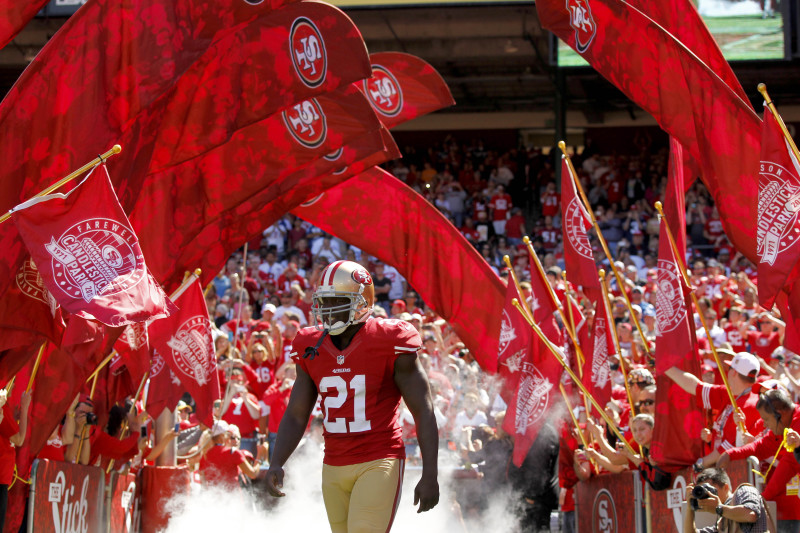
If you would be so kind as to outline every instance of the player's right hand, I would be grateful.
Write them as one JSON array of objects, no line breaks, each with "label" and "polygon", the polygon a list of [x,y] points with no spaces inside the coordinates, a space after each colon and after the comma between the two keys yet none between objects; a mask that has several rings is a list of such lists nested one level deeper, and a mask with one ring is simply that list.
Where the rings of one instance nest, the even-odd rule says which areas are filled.
[{"label": "player's right hand", "polygon": [[286,495],[280,489],[283,487],[284,471],[281,467],[275,466],[270,466],[266,476],[267,491],[274,497],[282,497]]}]

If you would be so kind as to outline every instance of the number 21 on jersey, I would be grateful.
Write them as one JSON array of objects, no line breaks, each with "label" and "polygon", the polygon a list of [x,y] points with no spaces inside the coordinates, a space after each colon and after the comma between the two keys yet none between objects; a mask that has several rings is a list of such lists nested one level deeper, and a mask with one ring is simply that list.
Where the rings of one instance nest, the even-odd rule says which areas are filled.
[{"label": "number 21 on jersey", "polygon": [[[323,406],[325,414],[324,427],[330,433],[354,433],[367,431],[371,429],[370,421],[366,419],[366,382],[365,375],[354,375],[349,384],[340,376],[328,376],[321,379],[318,387],[321,394],[331,389],[336,389],[337,394],[325,396]],[[345,418],[329,419],[330,410],[339,408],[344,404],[351,393],[353,398],[353,420],[348,423]]]}]

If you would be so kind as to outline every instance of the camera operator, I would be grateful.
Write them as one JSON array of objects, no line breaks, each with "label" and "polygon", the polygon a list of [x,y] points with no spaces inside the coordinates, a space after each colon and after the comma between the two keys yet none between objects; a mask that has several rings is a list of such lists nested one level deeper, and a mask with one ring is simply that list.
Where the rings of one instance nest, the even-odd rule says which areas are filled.
[{"label": "camera operator", "polygon": [[[687,505],[685,506],[683,532],[694,531],[703,533],[732,532],[738,528],[744,533],[762,533],[767,531],[770,522],[763,499],[755,487],[745,484],[739,486],[735,491],[731,490],[730,478],[722,468],[706,468],[699,474],[694,485],[690,483],[686,488]],[[695,528],[695,514],[699,511],[717,514],[716,525],[699,529]],[[774,525],[769,530],[774,532]]]}]

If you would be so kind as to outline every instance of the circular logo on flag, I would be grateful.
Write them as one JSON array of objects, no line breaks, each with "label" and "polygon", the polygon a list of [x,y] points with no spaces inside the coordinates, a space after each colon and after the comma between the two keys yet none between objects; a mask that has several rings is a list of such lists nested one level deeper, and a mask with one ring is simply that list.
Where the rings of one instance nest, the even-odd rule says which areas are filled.
[{"label": "circular logo on flag", "polygon": [[596,495],[594,500],[592,514],[592,526],[593,533],[617,533],[617,520],[616,511],[613,498],[610,492],[606,489],[600,489]]},{"label": "circular logo on flag", "polygon": [[291,56],[295,71],[303,83],[310,88],[316,88],[324,82],[327,68],[327,57],[323,38],[315,24],[309,19],[305,17],[299,17],[293,22],[290,32],[290,38]]},{"label": "circular logo on flag", "polygon": [[213,370],[211,363],[214,355],[207,317],[195,316],[184,322],[173,336],[166,344],[172,349],[172,354],[178,368],[181,372],[201,386],[207,383],[210,374]]},{"label": "circular logo on flag", "polygon": [[98,296],[110,296],[127,290],[143,279],[145,275],[144,260],[141,250],[134,234],[131,229],[114,220],[103,218],[96,218],[83,221],[72,226],[57,239],[51,237],[51,241],[44,246],[52,257],[52,267],[55,280],[59,288],[72,298],[81,298],[88,302]]},{"label": "circular logo on flag", "polygon": [[668,261],[659,258],[657,269],[657,281],[658,289],[656,293],[656,312],[657,329],[660,335],[673,330],[686,318],[686,306],[681,287],[682,283],[675,265]]},{"label": "circular logo on flag", "polygon": [[549,392],[553,386],[532,363],[522,363],[522,374],[519,382],[516,403],[515,429],[517,434],[521,435],[525,434],[528,428],[533,425],[545,414],[549,401]]},{"label": "circular logo on flag", "polygon": [[165,365],[165,361],[163,357],[156,352],[154,352],[151,361],[150,378],[156,377],[163,369]]},{"label": "circular logo on flag", "polygon": [[592,250],[586,230],[586,219],[583,207],[577,197],[574,197],[565,210],[563,223],[564,227],[564,231],[573,249],[580,255],[586,258],[593,259]]},{"label": "circular logo on flag", "polygon": [[327,128],[326,118],[317,100],[313,99],[303,101],[282,112],[283,121],[288,130],[297,142],[308,148],[317,148],[326,140]]},{"label": "circular logo on flag", "polygon": [[27,296],[50,306],[52,297],[45,287],[42,279],[33,261],[29,258],[27,258],[18,272],[15,278],[16,285],[21,292]]},{"label": "circular logo on flag", "polygon": [[368,97],[374,109],[385,116],[392,117],[396,116],[402,110],[403,104],[403,95],[400,85],[390,71],[381,65],[373,64],[372,67],[373,72],[371,77],[363,81],[364,90]]},{"label": "circular logo on flag", "polygon": [[501,320],[501,330],[499,340],[498,353],[498,357],[504,353],[510,342],[516,338],[516,335],[508,312],[504,308]]},{"label": "circular logo on flag", "polygon": [[800,238],[800,231],[797,227],[797,219],[800,212],[800,187],[792,184],[797,178],[794,174],[784,167],[776,163],[762,161],[760,165],[758,212],[757,225],[757,252],[762,263],[774,264],[778,256],[797,242]]},{"label": "circular logo on flag", "polygon": [[121,341],[128,345],[131,350],[138,350],[146,345],[148,341],[147,330],[146,324],[143,322],[138,322],[133,324],[132,324],[125,327],[120,338]]}]

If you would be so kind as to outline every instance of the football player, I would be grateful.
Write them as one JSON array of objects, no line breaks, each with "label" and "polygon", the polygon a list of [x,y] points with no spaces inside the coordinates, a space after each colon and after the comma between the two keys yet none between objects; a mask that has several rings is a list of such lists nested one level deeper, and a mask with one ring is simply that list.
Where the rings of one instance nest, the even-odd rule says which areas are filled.
[{"label": "football player", "polygon": [[421,348],[421,339],[415,328],[405,321],[371,317],[375,289],[370,275],[359,263],[339,260],[326,267],[313,297],[312,313],[317,325],[300,331],[293,344],[298,375],[287,408],[280,425],[267,478],[268,491],[274,496],[282,496],[283,466],[301,440],[317,398],[321,394],[325,451],[323,462],[322,492],[332,532],[389,531],[399,502],[404,468],[405,450],[398,418],[401,396],[414,417],[423,465],[421,479],[414,490],[414,505],[419,504],[418,512],[428,511],[438,503],[438,432],[427,378],[417,361],[416,352]]}]

